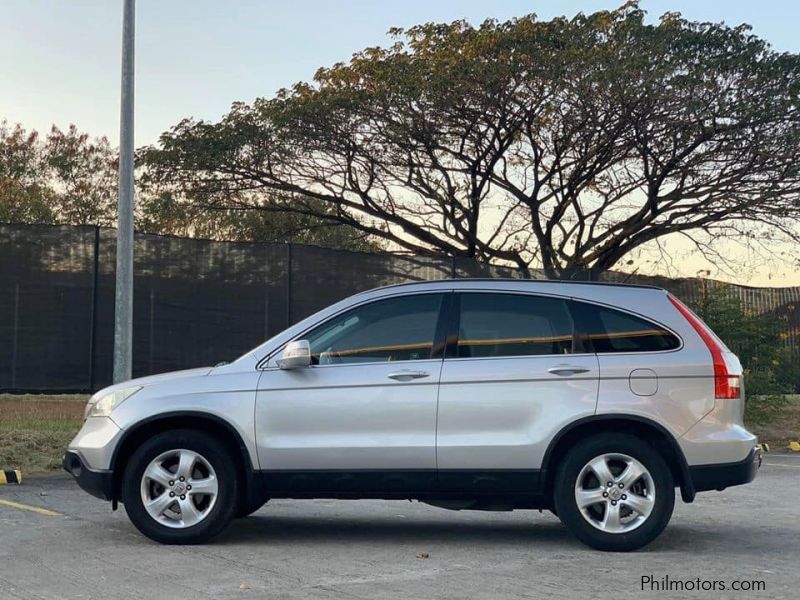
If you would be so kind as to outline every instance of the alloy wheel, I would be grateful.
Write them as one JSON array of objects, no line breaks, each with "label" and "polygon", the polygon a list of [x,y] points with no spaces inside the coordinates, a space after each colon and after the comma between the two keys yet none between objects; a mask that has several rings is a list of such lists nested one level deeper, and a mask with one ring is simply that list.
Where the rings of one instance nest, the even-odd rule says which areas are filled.
[{"label": "alloy wheel", "polygon": [[575,483],[575,501],[584,519],[594,527],[604,532],[615,534],[630,532],[643,524],[652,513],[655,502],[655,486],[652,476],[642,463],[629,455],[618,453],[606,453],[592,459],[581,470]]},{"label": "alloy wheel", "polygon": [[215,471],[209,462],[199,453],[185,449],[176,449],[162,453],[153,459],[144,470],[141,480],[141,497],[143,505],[150,517],[162,525],[173,528],[187,528],[198,524],[210,514],[217,500],[219,487]]}]

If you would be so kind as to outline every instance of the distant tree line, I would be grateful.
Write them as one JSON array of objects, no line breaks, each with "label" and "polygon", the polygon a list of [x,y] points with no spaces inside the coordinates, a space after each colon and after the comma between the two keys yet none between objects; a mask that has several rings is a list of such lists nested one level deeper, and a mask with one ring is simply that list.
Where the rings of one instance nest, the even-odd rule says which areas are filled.
[{"label": "distant tree line", "polygon": [[11,127],[4,120],[0,125],[0,221],[11,222],[42,223],[93,224],[111,226],[115,220],[116,194],[116,152],[109,144],[106,138],[93,139],[73,126],[64,131],[54,126],[45,137],[34,131],[27,131],[19,125]]},{"label": "distant tree line", "polygon": [[[105,137],[93,138],[71,125],[64,131],[55,126],[45,135],[26,130],[19,124],[12,126],[4,121],[0,123],[0,222],[116,226],[118,153]],[[356,250],[374,250],[381,246],[362,232],[311,216],[297,213],[276,214],[255,210],[243,210],[235,206],[212,208],[194,200],[191,195],[178,197],[164,187],[147,186],[140,178],[136,199],[135,228],[140,232],[224,240],[293,242]]]}]

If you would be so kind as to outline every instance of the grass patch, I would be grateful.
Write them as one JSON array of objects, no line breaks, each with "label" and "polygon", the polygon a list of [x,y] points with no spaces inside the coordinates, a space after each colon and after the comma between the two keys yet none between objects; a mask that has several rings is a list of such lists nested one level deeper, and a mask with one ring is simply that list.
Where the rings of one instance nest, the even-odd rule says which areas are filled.
[{"label": "grass patch", "polygon": [[2,394],[0,398],[0,468],[14,468],[23,470],[23,474],[39,473],[59,469],[64,451],[71,440],[80,428],[83,421],[83,411],[88,397],[84,395],[18,395]]},{"label": "grass patch", "polygon": [[800,441],[800,395],[787,396],[787,401],[780,411],[767,417],[759,418],[757,422],[747,424],[748,428],[759,437],[759,441],[769,443],[773,449],[781,449],[786,447],[790,441]]}]

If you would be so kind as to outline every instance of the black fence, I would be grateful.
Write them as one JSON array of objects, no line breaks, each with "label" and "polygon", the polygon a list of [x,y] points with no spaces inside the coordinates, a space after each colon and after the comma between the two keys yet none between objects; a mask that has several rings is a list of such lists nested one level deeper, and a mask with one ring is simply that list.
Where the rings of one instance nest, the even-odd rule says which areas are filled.
[{"label": "black fence", "polygon": [[[133,374],[137,376],[216,363],[234,358],[300,319],[352,293],[383,285],[408,281],[468,277],[519,277],[517,270],[459,258],[360,253],[289,244],[224,242],[145,235],[135,236]],[[115,230],[91,227],[18,225],[0,225],[0,391],[93,391],[112,382],[114,307]],[[736,288],[748,308],[759,311],[787,312],[787,343],[797,348],[800,328],[800,288]],[[674,280],[636,277],[669,288],[690,302],[699,289],[697,280]]]}]

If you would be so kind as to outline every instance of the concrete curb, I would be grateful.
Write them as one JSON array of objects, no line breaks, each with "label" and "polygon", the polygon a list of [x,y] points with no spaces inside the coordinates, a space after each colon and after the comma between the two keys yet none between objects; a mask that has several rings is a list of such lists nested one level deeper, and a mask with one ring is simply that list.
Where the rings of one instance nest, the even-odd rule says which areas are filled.
[{"label": "concrete curb", "polygon": [[11,484],[22,484],[22,474],[20,470],[2,470],[0,473],[0,485]]}]

